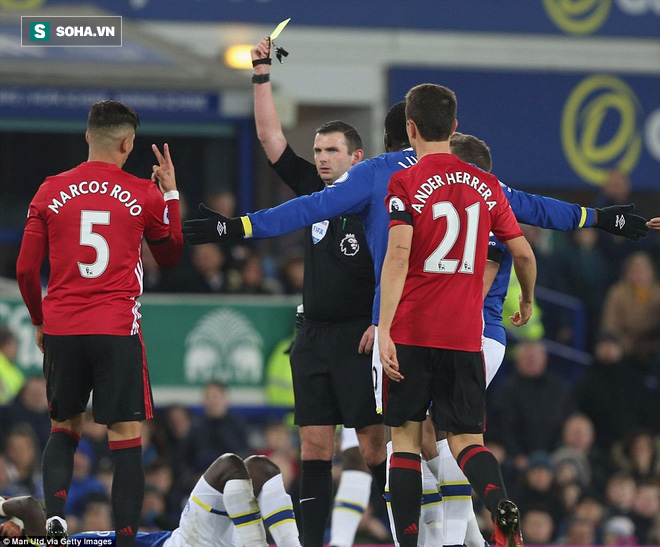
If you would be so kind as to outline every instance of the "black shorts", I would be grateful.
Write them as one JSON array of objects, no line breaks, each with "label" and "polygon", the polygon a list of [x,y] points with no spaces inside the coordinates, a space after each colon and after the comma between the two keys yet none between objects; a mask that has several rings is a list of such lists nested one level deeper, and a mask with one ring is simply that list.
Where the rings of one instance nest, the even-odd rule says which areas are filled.
[{"label": "black shorts", "polygon": [[140,334],[129,336],[99,335],[80,335],[58,336],[45,334],[43,338],[44,346],[44,372],[47,382],[47,392],[51,419],[65,421],[85,411],[92,391],[93,395],[92,408],[95,422],[102,424],[111,424],[116,422],[139,421],[153,417],[153,400],[147,367],[143,341]]},{"label": "black shorts", "polygon": [[485,369],[481,352],[471,352],[395,344],[401,374],[405,377],[399,382],[388,381],[384,410],[384,421],[386,425],[396,427],[403,425],[407,421],[424,422],[427,409],[432,402],[431,414],[436,426],[441,430],[457,433],[484,433],[485,397]]},{"label": "black shorts", "polygon": [[370,325],[370,320],[339,323],[319,323],[305,319],[298,332],[290,354],[295,401],[294,406],[294,420],[297,425],[333,425],[342,424],[348,427],[359,428],[374,424],[382,423],[382,418],[376,411],[371,354],[358,354],[359,343],[365,331]]}]

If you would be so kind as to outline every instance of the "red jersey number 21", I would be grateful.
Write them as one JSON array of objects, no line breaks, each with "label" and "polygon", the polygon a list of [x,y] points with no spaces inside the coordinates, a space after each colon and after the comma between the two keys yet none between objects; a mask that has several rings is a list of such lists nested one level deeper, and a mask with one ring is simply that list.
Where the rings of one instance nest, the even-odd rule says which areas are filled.
[{"label": "red jersey number 21", "polygon": [[105,238],[99,234],[94,232],[94,225],[110,225],[110,211],[95,211],[81,210],[80,235],[80,244],[94,248],[96,252],[96,260],[89,264],[78,262],[78,265],[81,276],[85,278],[96,278],[103,274],[107,267],[109,262],[109,245]]},{"label": "red jersey number 21", "polygon": [[456,243],[461,229],[461,222],[457,210],[451,202],[439,202],[432,204],[433,220],[444,217],[447,221],[447,227],[444,237],[436,249],[426,259],[424,265],[424,272],[434,273],[451,274],[458,272],[472,274],[474,270],[477,238],[479,222],[480,203],[477,202],[465,208],[467,215],[467,224],[462,259],[459,266],[459,260],[445,258]]}]

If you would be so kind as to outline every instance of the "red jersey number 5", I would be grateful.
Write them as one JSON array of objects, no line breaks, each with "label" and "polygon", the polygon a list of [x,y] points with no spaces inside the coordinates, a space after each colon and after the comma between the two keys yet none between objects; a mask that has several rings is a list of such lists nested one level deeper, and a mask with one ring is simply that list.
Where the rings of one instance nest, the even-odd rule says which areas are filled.
[{"label": "red jersey number 5", "polygon": [[105,238],[99,234],[93,231],[95,225],[110,225],[110,211],[95,211],[81,210],[80,237],[80,244],[94,248],[96,252],[96,260],[89,264],[78,262],[78,265],[81,276],[85,278],[96,278],[103,274],[107,267],[109,262],[109,245]]}]

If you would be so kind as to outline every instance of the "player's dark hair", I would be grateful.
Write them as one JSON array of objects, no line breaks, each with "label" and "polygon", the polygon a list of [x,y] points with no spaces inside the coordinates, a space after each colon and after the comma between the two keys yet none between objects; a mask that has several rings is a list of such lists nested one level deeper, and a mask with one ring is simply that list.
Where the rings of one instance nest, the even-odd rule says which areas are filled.
[{"label": "player's dark hair", "polygon": [[446,87],[429,83],[418,85],[410,89],[406,95],[406,119],[414,121],[422,138],[427,141],[447,141],[454,127],[454,123],[456,119],[457,105],[456,97],[453,91]]},{"label": "player's dark hair", "polygon": [[492,168],[492,158],[490,150],[487,144],[483,141],[472,135],[468,135],[454,131],[450,138],[450,152],[455,155],[464,162],[473,164],[485,171],[490,172]]},{"label": "player's dark hair", "polygon": [[405,113],[406,101],[400,101],[392,106],[387,113],[385,119],[385,133],[389,148],[396,149],[400,149],[410,145],[406,129],[406,115]]},{"label": "player's dark hair", "polygon": [[324,134],[340,132],[344,135],[346,141],[349,154],[353,154],[357,149],[363,149],[363,143],[361,137],[356,129],[351,125],[339,120],[336,120],[327,122],[320,126],[316,131],[317,134]]},{"label": "player's dark hair", "polygon": [[87,125],[88,129],[107,129],[125,125],[131,125],[135,130],[140,123],[139,117],[136,112],[129,107],[117,101],[108,100],[95,103],[91,108],[88,117]]}]

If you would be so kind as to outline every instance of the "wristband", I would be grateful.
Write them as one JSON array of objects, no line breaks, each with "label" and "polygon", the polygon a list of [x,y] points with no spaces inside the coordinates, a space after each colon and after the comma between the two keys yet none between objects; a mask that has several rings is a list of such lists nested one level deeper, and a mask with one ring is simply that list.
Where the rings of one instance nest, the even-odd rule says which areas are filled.
[{"label": "wristband", "polygon": [[17,517],[12,517],[9,521],[17,525],[20,529],[20,530],[24,530],[25,526],[23,520]]},{"label": "wristband", "polygon": [[271,65],[273,60],[269,57],[265,57],[267,58],[255,59],[257,60],[252,60],[252,66],[255,67],[258,65],[265,64]]},{"label": "wristband", "polygon": [[244,232],[244,238],[250,238],[253,236],[252,225],[250,218],[247,216],[241,216],[240,219],[241,220]]},{"label": "wristband", "polygon": [[176,190],[171,190],[173,191],[168,191],[163,194],[163,197],[165,201],[173,200],[174,199],[178,200],[179,198],[179,192]]},{"label": "wristband", "polygon": [[3,506],[6,500],[0,497],[0,517],[7,517],[7,516],[3,509]]},{"label": "wristband", "polygon": [[264,73],[266,74],[253,74],[252,77],[252,83],[255,84],[262,84],[268,82],[269,82],[269,73]]}]

